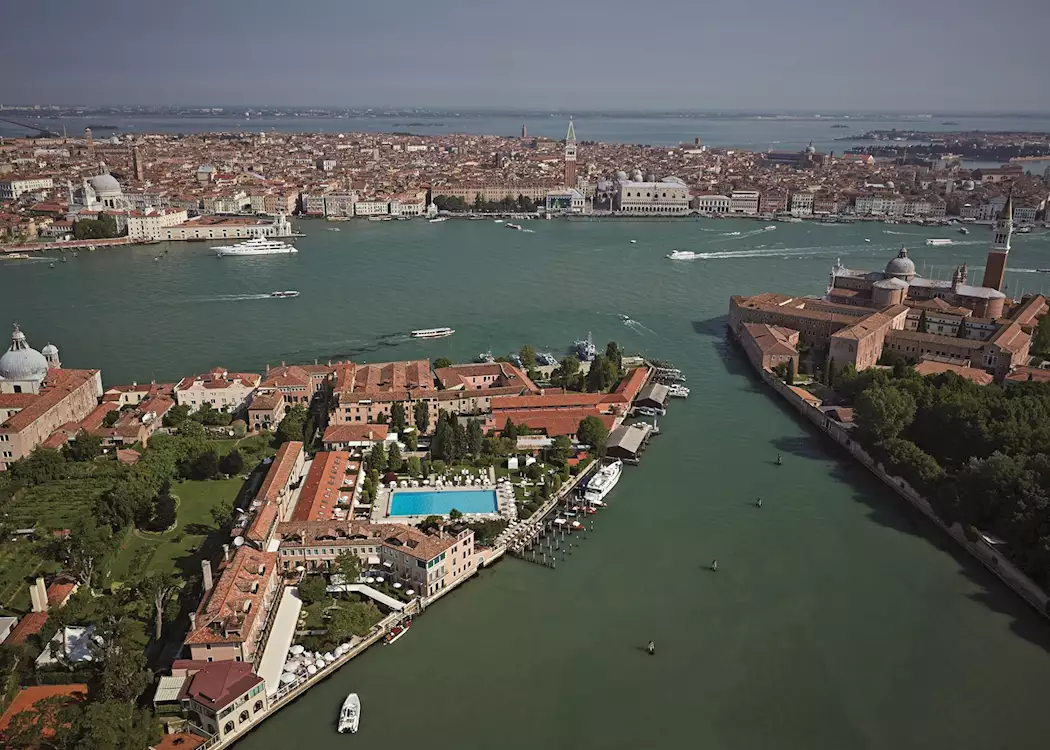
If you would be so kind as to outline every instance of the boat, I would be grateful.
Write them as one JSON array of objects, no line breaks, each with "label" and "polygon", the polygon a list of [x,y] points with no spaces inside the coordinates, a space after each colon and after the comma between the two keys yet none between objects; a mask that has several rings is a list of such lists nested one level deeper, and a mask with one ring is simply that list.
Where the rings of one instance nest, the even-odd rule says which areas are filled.
[{"label": "boat", "polygon": [[778,228],[774,225],[768,225],[764,227],[764,230],[767,231],[775,230]]},{"label": "boat", "polygon": [[480,363],[491,363],[495,361],[495,359],[490,350],[479,354],[476,360]]},{"label": "boat", "polygon": [[31,257],[29,255],[21,253],[0,253],[0,259],[28,259]]},{"label": "boat", "polygon": [[412,624],[410,618],[402,623],[404,624],[395,625],[387,634],[384,638],[385,645],[389,645],[393,643],[405,634],[410,628]]},{"label": "boat", "polygon": [[736,231],[732,232],[728,232],[725,236],[740,236],[742,232]]},{"label": "boat", "polygon": [[590,331],[586,339],[574,341],[572,348],[582,362],[588,362],[593,361],[597,353],[596,347],[593,343]]},{"label": "boat", "polygon": [[495,219],[493,223],[499,224],[503,224],[505,220],[501,219]]},{"label": "boat", "polygon": [[636,244],[637,242],[637,240],[633,239],[629,241],[631,245],[632,244]]},{"label": "boat", "polygon": [[275,291],[271,292],[269,296],[272,298],[289,298],[298,297],[300,293],[296,290],[286,290],[284,291]]},{"label": "boat", "polygon": [[356,733],[358,729],[360,718],[360,699],[356,693],[350,693],[344,701],[340,713],[338,727],[339,733]]},{"label": "boat", "polygon": [[507,228],[518,230],[522,230],[523,229],[520,225],[508,222],[504,224],[504,227]]},{"label": "boat", "polygon": [[456,333],[454,329],[446,327],[440,327],[442,328],[426,329],[420,329],[411,331],[410,336],[414,338],[438,338],[450,336]]},{"label": "boat", "polygon": [[340,228],[336,227],[331,227],[327,229],[329,230],[328,231],[338,232],[341,231]]},{"label": "boat", "polygon": [[865,237],[864,242],[869,243],[871,242],[871,240],[870,238],[866,238]]},{"label": "boat", "polygon": [[518,367],[522,367],[523,365],[522,360],[519,354],[515,352],[513,352],[508,355],[508,359],[512,362],[511,363]]},{"label": "boat", "polygon": [[1036,272],[1042,273],[1046,273],[1050,274],[1050,268],[1041,268],[1036,270],[1038,271]]},{"label": "boat", "polygon": [[634,411],[636,415],[651,417],[663,416],[667,413],[665,409],[659,409],[652,407],[636,407]]},{"label": "boat", "polygon": [[673,397],[684,398],[688,398],[690,392],[689,388],[677,383],[668,385],[668,395]]},{"label": "boat", "polygon": [[536,356],[538,362],[543,366],[557,366],[558,362],[550,352],[538,352]]},{"label": "boat", "polygon": [[1017,231],[1020,234],[1027,234],[1032,232],[1032,227],[1029,225],[1023,225],[1018,228]]},{"label": "boat", "polygon": [[589,502],[595,500],[602,501],[619,481],[622,471],[623,464],[620,460],[616,460],[611,463],[602,466],[588,482],[584,494],[584,499]]},{"label": "boat", "polygon": [[925,243],[928,246],[944,246],[953,244],[952,239],[942,238],[932,238],[926,240]]},{"label": "boat", "polygon": [[961,234],[965,235],[969,234],[969,230],[965,227],[959,227],[958,232]]},{"label": "boat", "polygon": [[437,218],[429,219],[429,223],[439,223],[444,222],[448,220],[448,217],[435,217]]},{"label": "boat", "polygon": [[218,257],[281,254],[287,254],[298,253],[297,249],[293,246],[278,240],[261,237],[256,237],[236,245],[212,247]]},{"label": "boat", "polygon": [[665,256],[665,257],[672,260],[693,260],[699,258],[699,254],[692,251],[679,250],[675,250]]}]

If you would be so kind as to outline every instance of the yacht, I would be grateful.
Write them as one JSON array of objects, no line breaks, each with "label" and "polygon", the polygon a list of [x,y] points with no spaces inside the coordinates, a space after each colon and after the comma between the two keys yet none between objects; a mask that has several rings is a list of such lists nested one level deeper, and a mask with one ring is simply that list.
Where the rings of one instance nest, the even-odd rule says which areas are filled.
[{"label": "yacht", "polygon": [[698,258],[700,255],[692,251],[679,250],[675,250],[665,256],[665,257],[673,260],[693,260]]},{"label": "yacht", "polygon": [[339,733],[356,733],[358,729],[360,717],[360,699],[356,693],[350,693],[345,700],[341,708],[338,726]]},{"label": "yacht", "polygon": [[280,241],[263,237],[256,237],[236,245],[212,247],[218,257],[231,256],[242,256],[297,253],[297,249],[293,246]]},{"label": "yacht", "polygon": [[558,362],[550,352],[538,352],[536,356],[542,366],[557,366]]},{"label": "yacht", "polygon": [[623,464],[620,460],[616,460],[611,463],[602,466],[588,482],[584,495],[585,500],[589,502],[597,501],[603,501],[608,494],[620,479]]},{"label": "yacht", "polygon": [[951,239],[943,238],[933,238],[925,240],[925,244],[928,246],[942,246],[949,245],[953,244]]},{"label": "yacht", "polygon": [[300,292],[296,290],[286,290],[284,291],[275,291],[271,292],[269,296],[272,298],[293,298],[299,296]]},{"label": "yacht", "polygon": [[575,341],[572,348],[582,362],[589,362],[594,360],[597,352],[590,333],[586,339]]},{"label": "yacht", "polygon": [[668,395],[672,397],[684,398],[688,398],[690,391],[687,387],[677,383],[668,384]]},{"label": "yacht", "polygon": [[411,331],[410,336],[414,338],[438,338],[450,336],[456,333],[454,329],[446,327],[440,327],[442,328],[426,329],[420,329]]}]

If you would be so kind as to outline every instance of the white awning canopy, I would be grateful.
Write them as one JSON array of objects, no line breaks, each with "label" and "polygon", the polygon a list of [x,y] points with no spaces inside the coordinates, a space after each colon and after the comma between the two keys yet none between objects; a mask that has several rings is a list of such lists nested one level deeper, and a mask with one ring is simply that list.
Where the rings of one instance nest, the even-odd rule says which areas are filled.
[{"label": "white awning canopy", "polygon": [[380,565],[380,558],[376,556],[371,556],[367,558],[367,565]]}]

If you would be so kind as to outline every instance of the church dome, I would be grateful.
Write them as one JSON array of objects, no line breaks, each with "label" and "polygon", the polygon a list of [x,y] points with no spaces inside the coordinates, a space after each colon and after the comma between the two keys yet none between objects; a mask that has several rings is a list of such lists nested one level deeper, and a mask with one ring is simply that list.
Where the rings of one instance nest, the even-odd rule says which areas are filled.
[{"label": "church dome", "polygon": [[907,257],[907,252],[906,248],[902,247],[897,256],[888,263],[885,270],[887,276],[914,278],[915,274],[915,265],[913,261]]},{"label": "church dome", "polygon": [[41,353],[44,357],[54,356],[58,356],[58,351],[57,347],[49,343],[42,348]]},{"label": "church dome", "polygon": [[816,149],[811,140],[805,150],[806,154],[814,154],[816,153]]},{"label": "church dome", "polygon": [[118,181],[109,174],[100,174],[89,179],[89,183],[98,196],[111,195],[118,195],[122,193],[121,187]]},{"label": "church dome", "polygon": [[0,379],[19,381],[31,380],[40,381],[46,376],[48,369],[48,364],[43,354],[31,348],[28,344],[24,335],[16,325],[13,332],[11,346],[4,355],[0,357]]},{"label": "church dome", "polygon": [[873,284],[873,288],[894,290],[901,289],[907,289],[909,285],[907,282],[895,276],[878,281]]}]

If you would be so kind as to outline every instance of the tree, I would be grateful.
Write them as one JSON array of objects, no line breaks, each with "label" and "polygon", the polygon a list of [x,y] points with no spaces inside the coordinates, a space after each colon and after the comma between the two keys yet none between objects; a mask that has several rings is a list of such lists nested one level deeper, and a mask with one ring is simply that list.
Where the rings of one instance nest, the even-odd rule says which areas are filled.
[{"label": "tree", "polygon": [[922,310],[919,317],[918,324],[917,323],[919,333],[928,333],[928,324],[927,320],[926,311]]},{"label": "tree", "polygon": [[210,509],[210,515],[217,528],[221,530],[226,528],[232,525],[234,509],[232,503],[225,501],[221,501]]},{"label": "tree", "polygon": [[238,450],[235,448],[220,459],[218,465],[221,472],[231,476],[237,475],[244,469],[244,461],[242,456]]},{"label": "tree", "polygon": [[412,430],[405,433],[404,440],[407,451],[414,452],[418,450],[418,431]]},{"label": "tree", "polygon": [[520,348],[519,355],[522,365],[525,369],[532,367],[536,364],[536,351],[531,345],[525,344]]},{"label": "tree", "polygon": [[518,434],[515,425],[509,416],[501,432],[501,437],[512,440],[516,440]]},{"label": "tree", "polygon": [[551,381],[553,385],[562,387],[568,390],[580,390],[579,376],[581,367],[579,359],[574,356],[568,356],[563,358],[551,376]]},{"label": "tree", "polygon": [[587,375],[586,384],[588,392],[602,392],[607,390],[615,381],[615,374],[613,371],[614,366],[604,355],[598,354],[591,362]]},{"label": "tree", "polygon": [[526,467],[525,474],[531,480],[535,481],[540,479],[544,473],[539,463],[534,462]]},{"label": "tree", "polygon": [[420,474],[422,470],[420,459],[416,456],[411,456],[406,459],[406,472],[411,475],[415,476]]},{"label": "tree", "polygon": [[369,458],[369,464],[370,468],[380,473],[386,472],[388,465],[387,455],[382,442],[375,442],[372,447]]},{"label": "tree", "polygon": [[911,441],[898,438],[889,438],[878,445],[887,466],[896,472],[917,490],[924,493],[934,489],[944,475],[944,471],[933,457],[923,451]]},{"label": "tree", "polygon": [[1031,349],[1034,353],[1041,354],[1050,354],[1050,315],[1045,315],[1039,322],[1034,333],[1031,343]]},{"label": "tree", "polygon": [[[964,339],[968,338],[968,328],[966,318],[962,317],[959,322],[957,333],[957,338]],[[1038,336],[1038,325],[1037,327],[1036,333],[1032,340],[1032,348],[1035,352],[1035,344],[1036,346],[1035,336]],[[1050,338],[1050,331],[1046,335]],[[1042,325],[1042,321],[1040,321],[1040,325]],[[1049,339],[1047,343],[1050,343]]]},{"label": "tree", "polygon": [[858,424],[867,435],[878,441],[896,437],[903,431],[909,427],[915,417],[916,405],[914,398],[907,392],[892,386],[875,386],[864,391],[856,400],[856,412]]},{"label": "tree", "polygon": [[618,380],[623,374],[622,353],[617,342],[611,341],[607,343],[605,355],[606,359],[613,364],[615,371],[615,380]]},{"label": "tree", "polygon": [[429,515],[420,523],[418,527],[421,531],[428,532],[439,529],[444,525],[444,518],[439,515]]},{"label": "tree", "polygon": [[171,596],[180,588],[180,584],[171,573],[154,573],[142,579],[137,588],[154,606],[154,641],[160,641],[162,634],[164,610]]},{"label": "tree", "polygon": [[311,574],[305,576],[298,586],[298,591],[300,598],[306,606],[324,600],[328,597],[326,584],[322,575],[318,574]]},{"label": "tree", "polygon": [[386,461],[388,470],[394,472],[400,472],[403,467],[403,460],[398,443],[396,441],[391,443],[387,455]]},{"label": "tree", "polygon": [[8,469],[13,479],[32,485],[41,484],[65,478],[67,471],[65,458],[61,452],[52,448],[37,447],[27,456],[13,462]]},{"label": "tree", "polygon": [[390,423],[392,428],[399,433],[403,432],[407,424],[407,418],[404,406],[401,402],[396,402],[391,406],[390,417]]},{"label": "tree", "polygon": [[91,694],[98,700],[134,703],[152,682],[153,674],[147,669],[144,653],[145,637],[141,625],[124,612],[117,602],[110,601],[103,604],[95,632],[96,638],[89,645],[94,673],[91,683]]},{"label": "tree", "polygon": [[124,528],[146,513],[157,491],[157,487],[143,472],[131,471],[117,480],[114,486],[100,496],[95,506],[95,517],[115,531]]},{"label": "tree", "polygon": [[307,408],[301,404],[294,404],[288,410],[277,428],[276,436],[280,444],[291,441],[304,441],[306,425],[309,414]]},{"label": "tree", "polygon": [[66,444],[66,454],[69,459],[80,462],[93,460],[102,455],[102,445],[101,440],[98,436],[92,435],[84,430],[80,430],[76,435],[73,440]]},{"label": "tree", "polygon": [[191,462],[189,474],[190,478],[198,480],[205,480],[215,478],[219,473],[219,465],[216,450],[212,449],[203,452],[194,457]]},{"label": "tree", "polygon": [[82,586],[89,587],[93,579],[96,566],[104,557],[110,549],[112,533],[107,526],[99,526],[91,515],[80,515],[74,524],[72,529],[59,548],[59,559]]},{"label": "tree", "polygon": [[456,508],[452,508],[449,513],[449,519],[452,521],[457,521],[463,517],[463,513]]},{"label": "tree", "polygon": [[131,703],[109,700],[93,702],[84,707],[80,719],[77,723],[77,734],[79,738],[75,745],[75,750],[140,750],[153,746],[160,741],[162,734],[161,727],[150,710],[137,708]]},{"label": "tree", "polygon": [[75,724],[79,723],[81,708],[76,698],[68,695],[58,695],[42,699],[14,715],[0,737],[3,741],[4,747],[10,750],[65,750],[72,747],[75,737],[73,730]]},{"label": "tree", "polygon": [[450,367],[454,364],[449,358],[445,357],[441,357],[434,361],[434,369],[440,369]]},{"label": "tree", "polygon": [[176,503],[171,491],[170,482],[165,482],[164,486],[154,500],[152,511],[148,526],[151,531],[166,531],[176,524]]},{"label": "tree", "polygon": [[789,386],[794,384],[796,367],[794,358],[790,358],[787,362],[787,366],[785,382]]},{"label": "tree", "polygon": [[413,416],[415,425],[420,434],[424,434],[428,432],[430,419],[429,408],[428,402],[424,400],[418,400],[413,407]]},{"label": "tree", "polygon": [[553,440],[553,444],[549,451],[549,462],[559,465],[565,465],[570,454],[572,445],[571,440],[567,435],[558,435]]},{"label": "tree", "polygon": [[476,457],[480,454],[484,437],[480,420],[476,419],[470,419],[467,424],[465,438],[466,445],[465,450],[466,454]]},{"label": "tree", "polygon": [[580,442],[593,446],[599,455],[604,455],[605,446],[608,438],[608,430],[602,420],[595,416],[589,416],[581,421],[578,429],[577,436]]},{"label": "tree", "polygon": [[361,566],[360,561],[356,554],[350,551],[344,551],[339,553],[332,563],[332,572],[342,576],[344,584],[349,584],[357,581],[361,573]]},{"label": "tree", "polygon": [[163,418],[163,426],[168,427],[177,427],[188,419],[190,412],[190,407],[186,404],[178,404],[170,408]]}]

